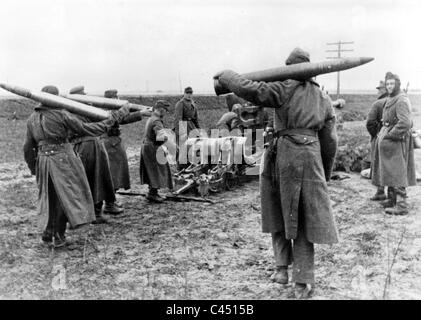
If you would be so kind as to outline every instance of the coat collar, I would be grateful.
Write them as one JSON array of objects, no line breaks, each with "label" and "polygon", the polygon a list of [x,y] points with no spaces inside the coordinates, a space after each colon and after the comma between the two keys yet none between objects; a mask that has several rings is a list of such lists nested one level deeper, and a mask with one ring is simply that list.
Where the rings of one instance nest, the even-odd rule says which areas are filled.
[{"label": "coat collar", "polygon": [[402,100],[406,98],[406,94],[402,92],[391,98],[390,97],[386,98],[386,101],[385,108],[389,108],[390,107],[396,103],[399,101],[397,100]]}]

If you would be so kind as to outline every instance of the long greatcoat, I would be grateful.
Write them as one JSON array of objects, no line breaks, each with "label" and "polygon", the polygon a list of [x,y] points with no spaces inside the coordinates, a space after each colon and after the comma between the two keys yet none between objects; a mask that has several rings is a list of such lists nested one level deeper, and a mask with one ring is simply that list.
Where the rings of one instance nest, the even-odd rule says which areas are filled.
[{"label": "long greatcoat", "polygon": [[187,135],[191,130],[200,128],[198,120],[198,115],[197,108],[193,100],[188,100],[184,97],[176,103],[175,108],[174,128],[176,133],[177,138],[179,135],[179,127],[180,121],[187,121]]},{"label": "long greatcoat", "polygon": [[[61,206],[72,228],[91,222],[95,220],[93,201],[88,182],[81,159],[75,153],[71,145],[67,141],[69,134],[99,135],[106,131],[112,124],[107,121],[92,123],[84,123],[74,115],[63,110],[38,107],[30,116],[27,123],[27,134],[24,146],[24,157],[32,173],[36,175],[36,179],[39,191],[38,199],[39,204],[38,208],[42,225],[44,229],[48,221],[49,205],[49,188],[54,187]],[[54,142],[54,144],[38,148],[40,141]],[[53,186],[48,185],[50,176]]]},{"label": "long greatcoat", "polygon": [[[299,131],[303,129],[310,129],[315,131],[314,136],[301,134],[291,134],[287,136],[280,136],[274,146],[277,153],[274,160],[266,150],[263,160],[264,164],[260,178],[260,188],[262,212],[262,226],[263,232],[283,232],[286,239],[296,239],[298,223],[303,224],[307,240],[313,243],[336,243],[338,239],[326,182],[330,177],[337,146],[337,141],[334,110],[328,96],[323,93],[315,82],[311,81],[300,82],[293,80],[267,83],[248,80],[231,71],[225,71],[219,79],[220,83],[237,95],[259,106],[274,108],[274,130],[295,129]],[[304,216],[304,221],[298,221],[298,216]]]},{"label": "long greatcoat", "polygon": [[388,98],[383,110],[383,126],[380,131],[377,139],[375,143],[375,150],[372,169],[372,183],[377,186],[405,187],[417,185],[416,184],[413,143],[413,139],[411,133],[412,124],[411,113],[411,104],[405,93],[400,93],[394,97]]},{"label": "long greatcoat", "polygon": [[[114,187],[111,174],[108,155],[103,142],[99,137],[94,137],[82,135],[77,135],[72,137],[71,141],[74,146],[74,150],[79,156],[81,158],[90,187],[94,203],[98,203],[104,200],[108,202],[113,202],[116,200]],[[81,121],[90,122],[89,118],[77,115]]]},{"label": "long greatcoat", "polygon": [[[122,188],[128,190],[126,189],[130,189],[130,178],[128,162],[127,156],[126,149],[123,143],[120,133],[120,126],[119,125],[112,127],[110,131],[117,132],[119,135],[109,135],[108,133],[101,136],[106,150],[108,155],[111,174],[114,187],[115,190]],[[143,120],[141,112],[137,111],[136,112],[132,112],[123,118],[120,124],[127,124]]]},{"label": "long greatcoat", "polygon": [[120,136],[110,136],[106,135],[101,136],[108,155],[111,174],[114,187],[115,190],[122,188],[126,189],[130,189],[130,179],[128,161],[126,152],[125,147]]},{"label": "long greatcoat", "polygon": [[153,114],[148,120],[145,127],[145,136],[141,147],[140,160],[140,184],[147,184],[152,188],[167,188],[172,189],[173,187],[171,172],[168,161],[163,161],[165,156],[161,145],[164,143],[155,140],[160,130],[164,129],[162,119]]},{"label": "long greatcoat", "polygon": [[380,132],[382,125],[382,117],[384,105],[386,104],[386,98],[376,100],[373,104],[367,116],[366,127],[371,137],[370,143],[371,145],[371,167],[373,167],[373,162],[375,150],[375,143],[377,139],[378,133]]}]

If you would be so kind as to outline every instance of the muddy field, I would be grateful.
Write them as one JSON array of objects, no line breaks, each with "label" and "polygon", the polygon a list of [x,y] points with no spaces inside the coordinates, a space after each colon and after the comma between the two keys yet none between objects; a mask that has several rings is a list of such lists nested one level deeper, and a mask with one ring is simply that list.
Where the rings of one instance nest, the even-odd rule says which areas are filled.
[{"label": "muddy field", "polygon": [[[272,283],[269,278],[274,269],[270,235],[260,232],[260,199],[258,189],[258,179],[252,177],[235,190],[211,196],[216,204],[187,202],[183,203],[169,202],[151,205],[142,197],[117,196],[126,209],[123,215],[109,217],[110,223],[106,225],[92,225],[82,230],[68,231],[68,238],[74,243],[65,250],[55,251],[40,244],[40,231],[37,225],[37,188],[35,182],[23,160],[22,149],[25,134],[26,118],[33,106],[26,103],[2,100],[0,107],[0,299],[25,299],[292,299],[292,288]],[[369,180],[362,179],[357,173],[350,173],[348,179],[329,182],[329,189],[340,236],[340,243],[332,246],[316,245],[316,293],[313,299],[421,299],[421,186],[409,188],[410,215],[402,217],[384,215],[381,207],[368,199],[375,191]],[[146,120],[123,127],[123,138],[127,147],[133,191],[145,191],[146,187],[139,184],[139,148],[144,124]],[[203,117],[210,123],[225,111],[223,101],[215,102],[215,98],[205,97],[201,105]],[[375,96],[348,96],[346,112],[364,114]],[[352,135],[368,140],[363,121],[346,122],[340,133],[342,143]],[[417,128],[421,130],[421,99],[414,97],[413,102]],[[417,169],[421,171],[421,153],[417,150]],[[10,120],[11,110],[17,110],[18,120]],[[154,98],[142,97],[145,104]],[[217,105],[212,112],[207,104]]]}]

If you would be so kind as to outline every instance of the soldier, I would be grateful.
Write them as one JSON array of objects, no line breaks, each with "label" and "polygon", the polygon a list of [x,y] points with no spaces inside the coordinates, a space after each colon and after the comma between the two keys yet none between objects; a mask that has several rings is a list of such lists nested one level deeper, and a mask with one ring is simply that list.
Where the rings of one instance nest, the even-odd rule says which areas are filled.
[{"label": "soldier", "polygon": [[[95,220],[93,201],[88,182],[80,159],[75,153],[68,141],[69,133],[91,136],[97,136],[103,133],[117,121],[121,119],[129,110],[125,108],[113,113],[113,119],[106,120],[94,123],[84,123],[76,116],[64,110],[48,108],[40,104],[30,116],[27,123],[27,133],[24,145],[24,157],[32,174],[36,176],[39,193],[38,199],[44,230],[42,240],[47,243],[51,243],[57,248],[65,245],[65,233],[67,220],[72,229],[90,223]],[[46,86],[41,90],[51,94],[58,95],[58,89],[53,86]]]},{"label": "soldier", "polygon": [[[192,98],[193,91],[191,87],[186,87],[184,90],[184,94],[183,98],[176,103],[175,108],[174,128],[176,136],[177,150],[177,160],[178,166],[180,170],[187,165],[187,160],[184,156],[184,153],[180,158],[180,154],[178,151],[180,147],[180,143],[185,142],[190,132],[195,129],[200,129],[198,118],[198,112],[195,103]],[[187,126],[186,131],[180,130],[181,121],[187,122]]]},{"label": "soldier", "polygon": [[[291,80],[271,82],[267,83],[248,80],[229,69],[215,75],[221,84],[235,94],[259,106],[274,108],[274,136],[264,158],[264,164],[260,178],[260,189],[262,213],[262,226],[263,232],[271,233],[276,264],[276,270],[271,279],[282,284],[288,284],[288,266],[293,261],[293,279],[295,283],[295,297],[306,298],[313,292],[314,280],[314,243],[336,243],[338,239],[326,182],[330,177],[337,146],[337,139],[335,127],[335,113],[328,96],[320,90],[319,85],[311,79],[301,81]],[[311,61],[308,53],[296,47],[285,61],[287,65]]]},{"label": "soldier", "polygon": [[[77,134],[73,136],[70,141],[73,144],[75,152],[80,156],[85,169],[94,202],[96,220],[92,223],[95,224],[108,223],[102,214],[102,208],[104,200],[109,204],[106,208],[108,213],[113,214],[119,214],[123,212],[123,208],[119,207],[115,204],[116,200],[114,187],[112,179],[107,151],[106,150],[104,144],[99,137],[95,137]],[[85,94],[83,86],[79,86],[70,90],[69,94]],[[88,122],[90,121],[87,117],[78,116],[83,121]]]},{"label": "soldier", "polygon": [[396,200],[392,208],[386,208],[385,212],[388,214],[399,215],[404,215],[408,214],[408,205],[406,201],[406,187],[416,185],[413,142],[411,131],[412,126],[411,105],[409,98],[400,88],[401,83],[398,75],[387,72],[385,78],[385,83],[388,96],[387,96],[382,115],[382,127],[375,142],[375,150],[372,171],[372,183],[376,186],[388,186]]},{"label": "soldier", "polygon": [[222,130],[226,130],[229,132],[235,129],[240,129],[242,133],[244,128],[242,122],[239,116],[239,112],[241,108],[241,104],[234,104],[232,107],[232,111],[223,114],[216,124],[217,129]]},{"label": "soldier", "polygon": [[[120,136],[121,132],[119,124],[117,124],[109,129],[107,133],[101,136],[103,142],[108,155],[110,168],[114,189],[116,191],[121,188],[126,189],[124,190],[130,189],[130,179],[128,161],[125,147]],[[116,214],[113,203],[109,203],[105,200],[104,213]],[[118,99],[117,95],[118,91],[114,89],[105,91],[104,96],[106,98]],[[141,120],[143,116],[139,115],[137,121]],[[121,123],[121,124],[125,123],[127,117],[125,117]],[[116,201],[115,205],[122,207]],[[134,115],[127,116],[130,117]]]},{"label": "soldier", "polygon": [[168,140],[164,130],[163,118],[168,111],[169,103],[164,100],[158,100],[154,106],[152,115],[148,120],[145,127],[145,133],[143,142],[141,147],[140,162],[140,184],[149,184],[149,191],[147,198],[150,202],[162,203],[164,199],[158,193],[158,189],[163,188],[173,189],[173,183],[170,168],[168,162],[159,157],[159,151],[162,156],[162,148],[159,150],[162,145]]},{"label": "soldier", "polygon": [[77,94],[84,95],[86,94],[84,90],[84,86],[77,86],[70,89],[69,94]]},{"label": "soldier", "polygon": [[[375,154],[375,145],[377,138],[379,132],[382,126],[382,115],[384,106],[386,102],[387,93],[384,81],[380,81],[379,86],[375,87],[378,91],[378,98],[373,104],[367,117],[366,127],[371,137],[371,168],[373,168],[373,163],[375,160],[374,152]],[[384,190],[384,186],[377,186],[377,190],[374,196],[371,197],[370,200],[377,201],[382,201],[388,199],[384,204],[386,206],[391,208],[394,204],[395,200],[393,194],[389,188],[386,195]],[[370,175],[372,174],[372,170],[370,170]]]}]

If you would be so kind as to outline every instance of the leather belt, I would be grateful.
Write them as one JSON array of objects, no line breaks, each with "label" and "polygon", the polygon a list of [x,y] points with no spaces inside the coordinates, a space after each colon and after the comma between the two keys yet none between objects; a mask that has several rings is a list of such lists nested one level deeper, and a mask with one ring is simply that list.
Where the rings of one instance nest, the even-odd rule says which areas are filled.
[{"label": "leather belt", "polygon": [[283,136],[296,134],[299,135],[306,135],[310,136],[317,137],[317,131],[312,129],[302,128],[293,128],[289,129],[284,129],[276,131],[275,134],[278,137]]},{"label": "leather belt", "polygon": [[70,143],[66,142],[58,144],[45,144],[39,145],[38,152],[39,156],[40,155],[48,156],[60,153],[67,152],[67,150],[72,150]]},{"label": "leather belt", "polygon": [[47,145],[58,145],[66,143],[68,143],[68,140],[66,139],[62,139],[64,140],[40,140],[38,143],[38,147],[41,147]]}]

